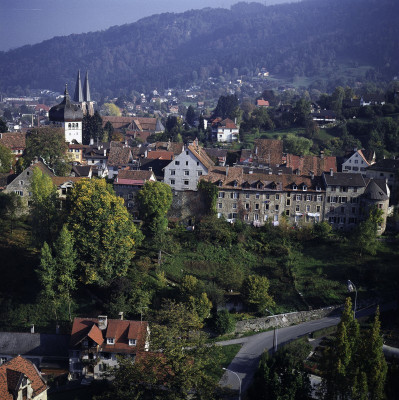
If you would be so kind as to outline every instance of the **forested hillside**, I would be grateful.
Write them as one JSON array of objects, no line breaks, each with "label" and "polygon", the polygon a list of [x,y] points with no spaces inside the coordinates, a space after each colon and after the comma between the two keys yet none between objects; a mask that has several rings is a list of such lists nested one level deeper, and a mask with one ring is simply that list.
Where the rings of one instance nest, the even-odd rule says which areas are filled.
[{"label": "forested hillside", "polygon": [[167,13],[144,18],[136,23],[113,27],[105,31],[54,38],[38,44],[0,53],[0,90],[10,92],[17,87],[24,89],[44,87],[60,91],[66,81],[72,85],[78,69],[89,69],[93,86],[102,95],[113,94],[186,84],[194,80],[226,74],[228,78],[239,75],[251,75],[259,68],[265,67],[271,74],[289,77],[298,76],[325,76],[328,69],[331,81],[339,82],[339,77],[334,71],[342,64],[354,67],[361,65],[368,66],[366,80],[389,80],[399,73],[399,26],[396,19],[399,14],[399,2],[395,0],[308,0],[298,3],[267,6],[255,3],[240,3],[229,9],[212,9],[194,10],[179,14]]}]

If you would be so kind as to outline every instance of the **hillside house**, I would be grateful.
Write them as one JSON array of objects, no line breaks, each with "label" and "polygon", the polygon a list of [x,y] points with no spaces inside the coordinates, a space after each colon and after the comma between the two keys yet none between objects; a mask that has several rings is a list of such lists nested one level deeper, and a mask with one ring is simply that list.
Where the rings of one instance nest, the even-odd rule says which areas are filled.
[{"label": "hillside house", "polygon": [[342,164],[342,172],[346,173],[348,172],[355,173],[359,173],[365,175],[367,167],[368,167],[375,163],[375,152],[362,150],[354,149],[354,151],[344,157],[344,161]]},{"label": "hillside house", "polygon": [[218,142],[226,143],[230,143],[234,142],[239,141],[239,127],[235,123],[235,122],[229,119],[225,119],[221,121],[217,121],[212,123],[212,133]]},{"label": "hillside house", "polygon": [[5,133],[0,133],[0,145],[1,145],[11,150],[17,162],[23,154],[25,150],[26,146],[26,137],[24,133],[9,132]]}]

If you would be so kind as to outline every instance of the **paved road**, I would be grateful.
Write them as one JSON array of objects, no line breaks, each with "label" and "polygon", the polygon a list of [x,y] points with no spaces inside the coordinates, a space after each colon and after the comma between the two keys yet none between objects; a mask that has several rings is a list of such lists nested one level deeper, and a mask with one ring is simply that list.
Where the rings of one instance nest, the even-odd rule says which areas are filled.
[{"label": "paved road", "polygon": [[[243,343],[242,347],[228,367],[228,369],[237,373],[242,382],[242,393],[247,390],[251,382],[259,362],[261,356],[265,349],[271,349],[273,345],[273,331],[268,331],[244,338],[237,339],[216,343],[219,345],[226,345],[239,343]],[[335,315],[330,317],[326,317],[322,319],[307,322],[297,325],[278,329],[278,341],[279,347],[290,341],[314,331],[338,324],[340,320],[340,316]],[[220,386],[237,390],[239,389],[238,377],[228,371],[227,370],[220,381]],[[370,308],[362,311],[357,311],[356,317],[374,314],[375,308]],[[383,307],[383,309],[391,309],[396,306],[393,302]]]}]

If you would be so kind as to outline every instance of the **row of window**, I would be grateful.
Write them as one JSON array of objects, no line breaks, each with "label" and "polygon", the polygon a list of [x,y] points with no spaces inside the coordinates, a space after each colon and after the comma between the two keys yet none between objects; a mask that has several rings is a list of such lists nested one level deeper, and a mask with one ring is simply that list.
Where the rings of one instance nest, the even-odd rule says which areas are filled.
[{"label": "row of window", "polygon": [[[244,209],[248,211],[251,210],[249,202],[244,204]],[[305,209],[307,213],[308,212],[311,212],[311,205],[306,205]],[[256,203],[254,208],[256,211],[260,210],[260,204]],[[300,212],[301,206],[296,204],[295,209],[296,212]],[[231,208],[235,210],[236,209],[238,208],[237,203],[233,203]],[[316,212],[321,212],[321,207],[320,205],[316,205]],[[270,204],[265,204],[264,210],[266,211],[270,210],[269,205]],[[274,211],[279,211],[279,205],[275,205],[274,207]],[[223,203],[218,203],[218,208],[221,209],[223,208]],[[289,216],[289,210],[286,210],[286,214],[288,212],[287,216],[288,214]]]},{"label": "row of window", "polygon": [[68,128],[76,129],[79,128],[79,124],[77,123],[68,123]]},{"label": "row of window", "polygon": [[329,188],[331,192],[339,191],[340,192],[347,192],[351,190],[355,193],[357,193],[358,189],[357,187],[337,186],[330,186]]},{"label": "row of window", "polygon": [[[115,343],[115,338],[107,338],[107,344],[110,345],[114,345]],[[128,342],[129,342],[129,346],[136,346],[136,341],[137,343],[136,339],[129,339]]]},{"label": "row of window", "polygon": [[[170,185],[175,185],[176,183],[175,179],[170,179]],[[189,180],[183,180],[183,185],[188,186],[189,184]]]},{"label": "row of window", "polygon": [[[178,166],[180,165],[180,160],[175,160],[174,164]],[[187,166],[189,165],[189,161],[185,161],[185,165]],[[198,165],[199,167],[200,163],[198,160],[196,163],[197,167]]]},{"label": "row of window", "polygon": [[[293,197],[295,201],[302,201],[302,196],[304,201],[316,201],[321,202],[323,199],[322,195],[315,195],[313,196],[309,194],[307,195],[295,194]],[[256,193],[255,195],[255,199],[260,199],[262,195],[267,200],[273,199],[273,195]],[[233,199],[238,199],[241,197],[240,196],[238,192],[230,192],[230,198]],[[228,194],[229,193],[223,192],[219,192],[218,197],[221,198],[225,198]],[[249,193],[245,193],[245,196],[244,194],[245,199],[250,199],[251,194]],[[275,194],[274,196],[275,200],[280,200],[280,194]],[[291,197],[291,193],[287,193],[286,195],[289,199]]]},{"label": "row of window", "polygon": [[[176,170],[170,170],[170,174],[171,176],[175,176],[176,174]],[[190,175],[190,171],[188,170],[184,170],[184,174],[185,176],[189,176]],[[197,176],[202,176],[203,172],[201,171],[195,171],[197,172]]]},{"label": "row of window", "polygon": [[327,203],[346,203],[348,202],[352,204],[358,204],[359,202],[359,198],[357,197],[349,197],[349,198],[345,196],[328,196],[327,199]]}]

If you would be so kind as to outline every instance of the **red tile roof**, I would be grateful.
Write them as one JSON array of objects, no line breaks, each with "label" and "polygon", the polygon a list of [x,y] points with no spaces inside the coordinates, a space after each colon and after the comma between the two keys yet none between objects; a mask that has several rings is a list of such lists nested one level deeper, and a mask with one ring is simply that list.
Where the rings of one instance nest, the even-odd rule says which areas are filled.
[{"label": "red tile roof", "polygon": [[150,180],[153,175],[154,175],[152,171],[142,170],[120,170],[117,177],[117,182],[115,183],[121,183],[120,180],[134,180],[143,181]]},{"label": "red tile roof", "polygon": [[132,155],[129,147],[111,147],[108,158],[108,165],[111,166],[120,166],[127,165],[131,161]]},{"label": "red tile roof", "polygon": [[257,102],[257,106],[269,107],[270,103],[269,105],[269,101],[261,99],[258,99]]},{"label": "red tile roof", "polygon": [[147,156],[147,158],[152,159],[171,160],[173,160],[174,154],[172,151],[165,151],[159,150],[161,151],[154,150],[156,151],[148,151]]},{"label": "red tile roof", "polygon": [[39,372],[32,362],[28,361],[19,355],[0,366],[0,400],[13,400],[14,396],[10,391],[11,388],[16,388],[22,373],[28,378],[31,383],[31,386],[33,390],[33,396],[36,397],[47,389],[47,387]]},{"label": "red tile roof", "polygon": [[312,170],[315,175],[320,175],[324,172],[328,172],[333,168],[333,172],[337,172],[336,157],[332,156],[327,156],[321,157],[309,155],[303,156],[298,156],[290,154],[287,154],[285,158],[286,158],[286,167],[290,168],[294,171],[299,170],[300,174],[304,174],[308,175]]},{"label": "red tile roof", "polygon": [[11,150],[24,150],[26,147],[26,138],[24,133],[12,133],[8,132],[6,133],[1,133],[0,136],[0,144],[10,149]]},{"label": "red tile roof", "polygon": [[260,163],[275,165],[279,165],[282,163],[283,149],[283,141],[276,139],[256,139],[254,142],[254,158],[258,160],[259,164]]}]

